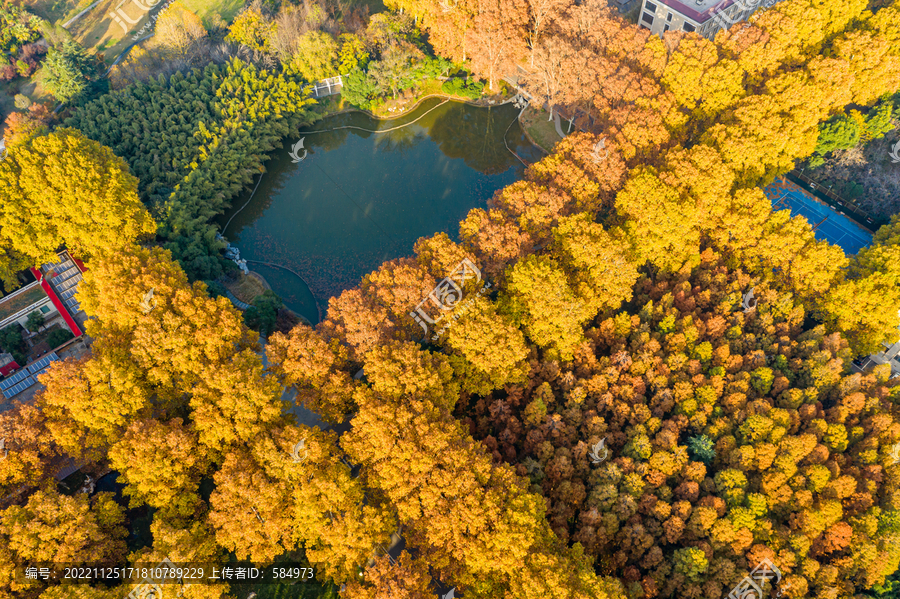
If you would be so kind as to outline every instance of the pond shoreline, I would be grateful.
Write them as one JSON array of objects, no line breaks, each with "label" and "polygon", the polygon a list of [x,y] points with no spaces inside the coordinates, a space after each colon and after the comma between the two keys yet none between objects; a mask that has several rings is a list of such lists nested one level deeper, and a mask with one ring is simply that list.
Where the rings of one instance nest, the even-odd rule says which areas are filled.
[{"label": "pond shoreline", "polygon": [[357,107],[337,108],[338,97],[295,132],[301,141],[306,138],[306,146],[287,137],[265,164],[265,172],[220,219],[232,243],[240,247],[245,258],[295,312],[319,323],[326,318],[327,302],[384,262],[410,253],[417,238],[447,230],[452,236],[471,208],[483,206],[497,190],[521,178],[526,166],[545,155],[524,133],[511,99],[490,105],[445,94],[428,94],[407,105],[401,113],[383,117]]},{"label": "pond shoreline", "polygon": [[375,120],[395,120],[403,117],[417,109],[424,101],[433,98],[440,98],[465,104],[472,106],[486,108],[498,107],[512,102],[512,98],[495,104],[487,104],[472,100],[459,96],[436,93],[431,93],[417,99],[413,105],[405,109],[398,114],[387,116],[380,116],[368,110],[353,106],[332,112],[322,113],[321,118],[309,124],[313,124],[328,117],[356,112],[364,114]]}]

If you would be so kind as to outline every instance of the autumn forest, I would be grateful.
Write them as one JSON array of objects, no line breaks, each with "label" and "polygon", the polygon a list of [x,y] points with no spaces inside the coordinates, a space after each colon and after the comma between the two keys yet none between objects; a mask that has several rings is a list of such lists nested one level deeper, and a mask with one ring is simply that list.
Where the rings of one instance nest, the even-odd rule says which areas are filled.
[{"label": "autumn forest", "polygon": [[[348,599],[429,599],[453,589],[463,599],[723,599],[765,559],[782,573],[762,596],[795,599],[883,599],[900,596],[900,385],[887,364],[861,369],[852,363],[897,341],[900,307],[900,215],[875,233],[874,242],[854,257],[818,238],[807,220],[773,208],[761,189],[815,152],[822,123],[838,114],[896,100],[900,89],[900,3],[889,0],[784,0],[710,41],[694,33],[649,34],[597,0],[390,0],[359,34],[329,32],[332,64],[347,56],[363,82],[367,60],[389,65],[392,54],[426,40],[434,56],[417,58],[420,69],[462,65],[493,94],[517,71],[521,89],[568,114],[573,132],[453,230],[418,239],[412,255],[389,261],[329,302],[321,322],[260,334],[210,282],[222,271],[216,222],[284,137],[318,118],[306,85],[322,72],[265,58],[271,14],[243,12],[229,35],[249,48],[246,56],[133,82],[65,107],[65,120],[42,115],[15,129],[0,168],[0,276],[10,292],[21,270],[52,261],[63,246],[86,264],[77,297],[88,318],[89,355],[55,362],[40,378],[43,390],[0,415],[6,454],[0,471],[0,599],[124,599],[133,588],[109,583],[65,584],[21,575],[37,564],[223,563],[242,559],[266,566],[289,558],[310,565],[332,595]],[[63,493],[54,475],[68,458],[118,471],[124,493]],[[479,275],[456,279],[461,300],[445,317],[453,326],[420,325],[413,311],[463,264],[474,265]],[[165,585],[163,598],[245,599],[247,591],[225,584]],[[129,513],[147,513],[148,542],[136,548]],[[329,426],[298,425],[291,402],[313,411]],[[291,458],[302,438],[306,458]],[[153,288],[152,310],[141,304]],[[402,550],[386,552],[399,536]]]}]

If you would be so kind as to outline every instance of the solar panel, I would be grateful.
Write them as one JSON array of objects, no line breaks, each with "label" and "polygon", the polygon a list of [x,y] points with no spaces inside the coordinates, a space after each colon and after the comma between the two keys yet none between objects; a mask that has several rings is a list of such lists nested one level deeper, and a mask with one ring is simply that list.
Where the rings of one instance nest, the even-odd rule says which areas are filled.
[{"label": "solar panel", "polygon": [[40,370],[44,370],[53,361],[57,361],[59,358],[55,352],[51,352],[51,353],[45,356],[34,362],[26,367],[29,374],[33,374]]},{"label": "solar panel", "polygon": [[76,268],[72,268],[61,272],[56,274],[56,275],[53,279],[54,284],[60,284],[64,282],[68,281],[77,277],[80,273]]},{"label": "solar panel", "polygon": [[81,280],[81,277],[72,277],[60,283],[54,282],[57,288],[61,292],[66,291],[74,287],[78,286]]},{"label": "solar panel", "polygon": [[8,377],[2,381],[0,381],[0,390],[4,390],[8,388],[31,375],[27,368],[23,368],[14,374]]},{"label": "solar panel", "polygon": [[2,391],[3,394],[8,400],[37,383],[33,378],[29,376],[13,385],[13,386]]},{"label": "solar panel", "polygon": [[30,373],[30,376],[35,379],[36,382],[40,382],[36,379],[50,368],[47,366],[37,371]]}]

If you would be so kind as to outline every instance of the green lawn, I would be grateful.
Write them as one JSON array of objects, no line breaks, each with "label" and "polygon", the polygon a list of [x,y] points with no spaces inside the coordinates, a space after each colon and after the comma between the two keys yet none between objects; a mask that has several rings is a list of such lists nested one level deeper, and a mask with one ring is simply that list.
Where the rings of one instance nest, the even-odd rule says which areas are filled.
[{"label": "green lawn", "polygon": [[202,20],[205,27],[209,28],[210,24],[209,20],[214,14],[218,14],[225,22],[230,23],[244,5],[244,0],[183,0],[184,5],[198,15]]},{"label": "green lawn", "polygon": [[561,139],[556,131],[553,120],[548,120],[549,114],[542,109],[534,109],[530,106],[523,115],[521,121],[526,130],[536,144],[549,153],[555,145]]},{"label": "green lawn", "polygon": [[91,4],[93,0],[26,0],[25,5],[28,10],[52,23],[63,23]]}]

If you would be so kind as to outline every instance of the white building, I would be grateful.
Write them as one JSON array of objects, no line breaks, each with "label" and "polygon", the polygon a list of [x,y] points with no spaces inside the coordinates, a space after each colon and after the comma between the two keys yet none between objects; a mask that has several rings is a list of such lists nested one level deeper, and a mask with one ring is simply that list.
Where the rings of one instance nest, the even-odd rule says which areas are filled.
[{"label": "white building", "polygon": [[0,330],[15,323],[25,329],[28,316],[33,312],[38,312],[48,321],[58,314],[58,311],[47,294],[42,287],[39,282],[35,281],[0,299]]},{"label": "white building", "polygon": [[745,20],[758,9],[771,6],[781,0],[643,0],[642,7],[638,20],[639,25],[660,36],[668,30],[694,32],[712,40],[718,31],[729,28],[733,24]]}]

